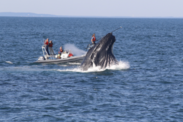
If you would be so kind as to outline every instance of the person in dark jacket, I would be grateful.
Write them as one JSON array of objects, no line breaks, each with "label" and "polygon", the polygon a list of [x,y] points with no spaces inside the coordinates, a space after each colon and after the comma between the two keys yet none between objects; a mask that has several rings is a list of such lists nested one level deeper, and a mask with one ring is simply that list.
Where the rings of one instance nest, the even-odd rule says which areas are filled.
[{"label": "person in dark jacket", "polygon": [[53,46],[53,42],[51,40],[49,43],[49,50],[51,55],[54,55],[54,52],[52,48]]}]

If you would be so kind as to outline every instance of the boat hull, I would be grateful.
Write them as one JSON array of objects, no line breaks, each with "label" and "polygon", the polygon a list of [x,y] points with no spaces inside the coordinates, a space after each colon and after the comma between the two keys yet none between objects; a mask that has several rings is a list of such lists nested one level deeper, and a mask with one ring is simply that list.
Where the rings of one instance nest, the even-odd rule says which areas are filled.
[{"label": "boat hull", "polygon": [[39,60],[33,63],[63,63],[76,62],[80,62],[84,59],[85,55],[83,56],[76,56],[68,58],[62,59],[51,59],[43,60]]}]

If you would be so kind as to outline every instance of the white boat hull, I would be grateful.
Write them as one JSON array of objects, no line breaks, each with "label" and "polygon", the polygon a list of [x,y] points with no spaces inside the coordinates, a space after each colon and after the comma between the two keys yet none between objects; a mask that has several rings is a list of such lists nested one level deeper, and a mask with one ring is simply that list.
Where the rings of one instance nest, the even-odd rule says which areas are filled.
[{"label": "white boat hull", "polygon": [[76,62],[80,62],[84,59],[85,55],[81,56],[75,56],[67,58],[61,59],[53,59],[39,60],[34,63],[63,63]]}]

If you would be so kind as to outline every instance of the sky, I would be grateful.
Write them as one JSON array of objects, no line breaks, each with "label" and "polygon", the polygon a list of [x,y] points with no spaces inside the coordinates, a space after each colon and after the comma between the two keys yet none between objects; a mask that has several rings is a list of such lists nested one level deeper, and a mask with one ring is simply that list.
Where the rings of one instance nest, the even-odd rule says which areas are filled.
[{"label": "sky", "polygon": [[0,0],[0,12],[23,12],[28,13],[26,12],[41,14],[49,14],[62,16],[77,17],[145,17],[149,18],[154,17],[168,17],[183,18],[183,0]]}]

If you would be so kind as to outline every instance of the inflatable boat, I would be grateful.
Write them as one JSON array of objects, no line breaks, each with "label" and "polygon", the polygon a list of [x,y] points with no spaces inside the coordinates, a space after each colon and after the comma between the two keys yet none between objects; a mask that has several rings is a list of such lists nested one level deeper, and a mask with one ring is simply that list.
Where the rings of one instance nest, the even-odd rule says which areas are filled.
[{"label": "inflatable boat", "polygon": [[37,61],[33,62],[36,63],[65,63],[76,62],[80,62],[84,59],[85,55],[85,54],[80,56],[76,56],[72,55],[69,51],[65,51],[61,53],[61,56],[60,54],[56,55],[54,54],[53,50],[49,50],[51,51],[49,56],[46,50],[46,48],[43,44],[42,48],[43,56],[40,56]]}]

